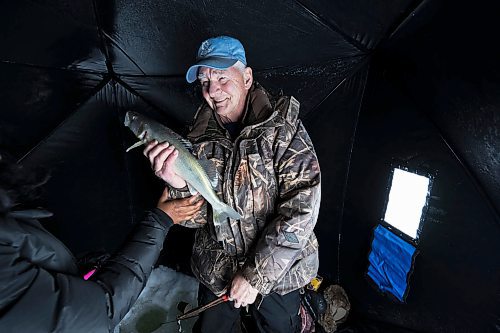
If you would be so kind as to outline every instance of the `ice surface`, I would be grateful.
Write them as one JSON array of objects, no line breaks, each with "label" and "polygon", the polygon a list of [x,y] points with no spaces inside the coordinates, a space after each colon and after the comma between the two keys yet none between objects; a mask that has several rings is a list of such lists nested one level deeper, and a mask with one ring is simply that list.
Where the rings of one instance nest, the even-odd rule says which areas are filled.
[{"label": "ice surface", "polygon": [[[198,283],[196,279],[163,266],[161,266],[153,270],[145,288],[132,308],[116,328],[113,333],[175,333],[179,332],[179,327],[176,320],[176,316],[180,313],[177,309],[177,304],[182,301],[188,303],[193,308],[197,306],[197,301]],[[194,323],[197,318],[193,318],[181,321],[182,331],[186,333],[191,332]]]}]

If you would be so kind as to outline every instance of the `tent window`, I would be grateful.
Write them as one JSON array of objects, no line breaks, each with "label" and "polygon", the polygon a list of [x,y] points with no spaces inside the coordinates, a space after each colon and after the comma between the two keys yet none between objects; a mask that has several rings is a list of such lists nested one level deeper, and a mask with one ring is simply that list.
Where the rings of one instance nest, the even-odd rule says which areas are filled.
[{"label": "tent window", "polygon": [[384,221],[414,239],[418,239],[418,232],[422,216],[423,209],[426,205],[426,201],[429,189],[430,178],[396,168],[394,170]]}]

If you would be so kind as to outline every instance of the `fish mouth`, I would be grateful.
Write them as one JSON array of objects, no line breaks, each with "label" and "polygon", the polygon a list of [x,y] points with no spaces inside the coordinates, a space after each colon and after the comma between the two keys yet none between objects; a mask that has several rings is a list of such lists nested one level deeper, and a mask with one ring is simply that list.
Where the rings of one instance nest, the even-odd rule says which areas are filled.
[{"label": "fish mouth", "polygon": [[145,124],[143,123],[139,123],[141,124],[137,124],[137,129],[136,135],[141,141],[142,139],[143,141],[147,134],[147,128]]},{"label": "fish mouth", "polygon": [[130,127],[131,124],[138,119],[138,117],[134,112],[130,111],[128,111],[125,115],[124,124],[125,126]]},{"label": "fish mouth", "polygon": [[131,122],[131,113],[129,112],[127,112],[125,116],[124,122],[124,126],[130,127],[129,126]]}]

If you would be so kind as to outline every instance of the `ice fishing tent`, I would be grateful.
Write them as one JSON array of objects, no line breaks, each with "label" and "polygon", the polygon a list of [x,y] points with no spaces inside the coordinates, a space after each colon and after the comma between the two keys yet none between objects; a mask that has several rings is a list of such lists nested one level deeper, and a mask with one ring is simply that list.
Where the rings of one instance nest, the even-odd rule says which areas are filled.
[{"label": "ice fishing tent", "polygon": [[[322,168],[322,207],[316,229],[320,244],[320,273],[328,283],[340,283],[346,290],[353,306],[350,320],[342,329],[351,332],[498,332],[500,328],[500,47],[498,43],[498,5],[493,1],[374,1],[364,0],[188,1],[58,0],[48,1],[22,0],[1,3],[0,100],[0,145],[25,163],[48,167],[52,174],[43,203],[56,215],[45,224],[77,254],[92,250],[114,251],[146,208],[154,204],[161,187],[139,151],[126,154],[124,149],[134,141],[122,124],[124,112],[130,108],[150,115],[182,133],[200,103],[197,87],[188,85],[183,78],[201,40],[222,33],[240,38],[247,50],[247,57],[259,82],[275,93],[293,94],[301,103],[301,116],[315,144]],[[425,176],[430,180],[417,238],[408,237],[386,223],[390,192],[397,169]],[[401,301],[387,292],[369,276],[370,256],[376,247],[378,225],[413,247]],[[185,270],[192,231],[180,229],[171,234],[165,262]],[[396,252],[380,260],[388,264],[401,258]]]}]

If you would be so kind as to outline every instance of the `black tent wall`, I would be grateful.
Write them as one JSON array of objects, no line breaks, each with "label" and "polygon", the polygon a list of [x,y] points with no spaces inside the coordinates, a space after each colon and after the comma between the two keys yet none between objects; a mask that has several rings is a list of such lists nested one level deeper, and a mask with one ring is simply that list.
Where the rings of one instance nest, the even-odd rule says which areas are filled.
[{"label": "black tent wall", "polygon": [[[242,39],[257,80],[276,93],[294,94],[301,102],[301,116],[315,144],[322,170],[323,198],[316,231],[320,244],[320,273],[328,283],[341,283],[352,300],[353,312],[343,330],[355,332],[495,332],[500,330],[500,82],[497,7],[493,2],[460,3],[448,1],[251,1],[63,1],[21,1],[2,3],[0,67],[0,99],[2,107],[0,125],[0,146],[25,163],[50,169],[52,176],[42,201],[56,215],[44,224],[78,254],[98,250],[114,251],[146,208],[153,206],[163,185],[154,178],[140,150],[126,154],[123,150],[134,141],[121,124],[125,110],[132,109],[149,114],[183,133],[201,100],[196,87],[187,84],[183,77],[202,39],[224,33]],[[405,304],[378,292],[366,276],[372,230],[382,217],[390,172],[394,164],[433,173],[434,181]],[[164,261],[186,272],[193,230],[175,229],[167,240]]]}]

